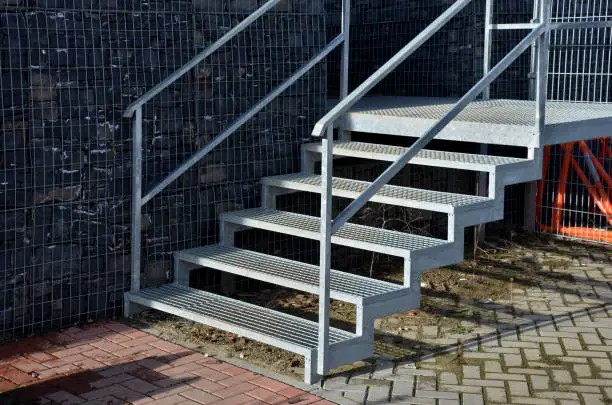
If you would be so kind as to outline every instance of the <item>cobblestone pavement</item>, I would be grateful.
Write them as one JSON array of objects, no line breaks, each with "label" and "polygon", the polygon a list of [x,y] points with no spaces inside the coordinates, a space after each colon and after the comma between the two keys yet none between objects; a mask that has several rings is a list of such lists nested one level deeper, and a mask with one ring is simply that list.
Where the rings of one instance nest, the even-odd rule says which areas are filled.
[{"label": "cobblestone pavement", "polygon": [[430,326],[421,327],[414,342],[427,349],[412,361],[396,362],[382,356],[368,369],[327,378],[322,389],[311,392],[342,404],[392,404],[471,405],[507,403],[512,404],[557,405],[591,405],[612,404],[612,263],[606,255],[588,253],[590,248],[578,247],[560,257],[544,253],[532,255],[530,260],[564,260],[569,264],[535,286],[515,286],[513,301],[504,303],[482,303],[481,307],[494,314],[490,321],[475,325],[469,333],[458,334]]},{"label": "cobblestone pavement", "polygon": [[96,405],[143,404],[168,405],[172,404],[191,405],[203,404],[226,405],[306,404],[331,405],[329,401],[319,398],[294,387],[165,341],[120,323],[96,323],[82,328],[73,328],[10,344],[0,347],[0,404],[22,405],[27,404],[59,404],[63,405],[80,404]]}]

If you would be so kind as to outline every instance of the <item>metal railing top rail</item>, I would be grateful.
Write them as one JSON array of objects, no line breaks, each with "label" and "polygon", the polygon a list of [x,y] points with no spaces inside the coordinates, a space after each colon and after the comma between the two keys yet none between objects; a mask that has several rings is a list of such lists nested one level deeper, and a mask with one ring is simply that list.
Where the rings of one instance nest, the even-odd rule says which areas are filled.
[{"label": "metal railing top rail", "polygon": [[319,137],[323,136],[329,126],[352,107],[373,88],[392,72],[411,55],[435,34],[446,25],[449,21],[466,7],[473,0],[459,0],[437,18],[420,33],[366,80],[341,101],[316,123],[312,132],[313,136]]},{"label": "metal railing top rail", "polygon": [[174,72],[149,90],[126,108],[123,115],[125,117],[132,117],[138,108],[141,107],[183,76],[190,71],[205,59],[251,25],[252,23],[283,0],[269,0],[233,28]]},{"label": "metal railing top rail", "polygon": [[[454,105],[452,109],[428,130],[401,156],[390,166],[365,190],[342,211],[331,223],[331,230],[333,234],[367,204],[373,196],[408,164],[410,160],[432,140],[473,101],[479,96],[524,52],[531,47],[533,43],[552,30],[556,30],[580,28],[595,28],[592,22],[584,22],[550,23],[547,18],[544,22],[534,23],[532,31],[467,93]],[[423,37],[429,38],[435,31],[431,32],[441,20],[447,20],[449,16],[456,15],[469,1],[458,2],[446,11],[446,16],[439,18],[416,38],[342,101],[316,124],[313,136],[322,136],[324,131],[332,125],[335,120],[345,113],[381,80],[410,55],[423,41]],[[536,113],[543,125],[544,110],[538,106]],[[612,27],[612,21],[598,22],[597,27]]]},{"label": "metal railing top rail", "polygon": [[238,118],[233,123],[175,169],[156,185],[145,194],[142,198],[142,204],[144,205],[197,163],[201,159],[230,136],[269,104],[277,97],[287,89],[312,68],[324,59],[331,52],[344,42],[345,37],[343,34],[339,34],[322,50],[290,77],[277,87],[270,92],[266,96]]}]

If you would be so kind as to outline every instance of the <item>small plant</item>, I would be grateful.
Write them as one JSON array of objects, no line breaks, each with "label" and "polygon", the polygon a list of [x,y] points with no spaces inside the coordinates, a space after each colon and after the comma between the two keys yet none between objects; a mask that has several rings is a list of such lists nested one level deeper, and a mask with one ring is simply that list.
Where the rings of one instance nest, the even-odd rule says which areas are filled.
[{"label": "small plant", "polygon": [[468,334],[472,332],[474,328],[462,326],[463,325],[459,324],[453,329],[453,333],[456,334]]}]

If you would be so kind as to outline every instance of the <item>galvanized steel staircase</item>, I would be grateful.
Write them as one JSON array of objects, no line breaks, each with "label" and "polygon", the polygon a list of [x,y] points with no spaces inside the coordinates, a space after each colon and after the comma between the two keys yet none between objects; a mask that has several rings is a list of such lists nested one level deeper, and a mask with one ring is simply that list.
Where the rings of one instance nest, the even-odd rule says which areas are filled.
[{"label": "galvanized steel staircase", "polygon": [[[547,17],[551,2],[543,1],[538,13],[539,21],[528,28],[533,30],[514,50],[461,100],[362,98],[370,89],[471,1],[460,0],[370,79],[348,96],[344,82],[344,97],[316,126],[314,136],[328,135],[322,142],[303,145],[302,173],[263,178],[262,208],[226,213],[221,216],[220,244],[181,251],[174,254],[175,283],[156,288],[140,289],[138,257],[133,260],[133,289],[126,294],[126,315],[131,315],[144,307],[156,309],[219,328],[305,356],[305,382],[312,382],[331,368],[372,356],[375,318],[420,307],[420,276],[425,270],[461,262],[464,256],[464,231],[466,227],[503,219],[504,186],[540,179],[541,171],[540,146],[565,124],[598,130],[612,122],[610,108],[600,108],[595,115],[573,113],[563,122],[547,123],[545,113],[548,34],[554,28]],[[318,323],[189,287],[189,273],[202,266],[314,294],[320,294],[320,319]],[[537,43],[539,85],[535,103],[531,101],[532,126],[510,114],[517,102],[497,99],[495,111],[475,100],[508,65],[533,44]],[[348,223],[349,218],[369,201],[378,203],[443,213],[448,216],[448,236],[445,240]],[[488,193],[484,196],[465,195],[388,185],[388,180],[407,164],[464,170],[489,174]],[[321,241],[321,264],[316,266],[234,247],[234,233],[250,227]],[[331,243],[404,258],[404,284],[400,285],[329,269]],[[524,146],[529,151],[524,159],[422,149],[431,139],[442,132],[449,139]],[[394,162],[390,169],[373,183],[332,177],[333,160],[347,157]],[[298,191],[321,194],[322,214],[320,218],[278,210],[275,203],[278,196]],[[355,304],[358,314],[354,333],[329,327],[329,298]],[[412,137],[418,140],[410,148],[350,141],[347,130]],[[139,216],[141,207],[164,187],[159,187],[143,197],[136,166],[134,217]],[[355,200],[348,209],[332,220],[330,207],[332,195]],[[129,110],[128,116],[135,114],[135,149],[139,135],[142,103]],[[345,11],[344,32],[331,49],[348,39],[348,1],[344,0]],[[232,132],[224,133],[223,138],[206,147],[191,160],[195,162]],[[565,105],[569,112],[589,110],[589,105]],[[133,234],[133,255],[138,255],[139,236]],[[493,2],[488,2],[488,32],[494,28],[490,18]],[[182,174],[180,169],[161,184],[165,186]],[[263,13],[279,1],[273,0],[262,7]],[[322,174],[314,173],[315,162],[321,162]],[[334,141],[334,127],[339,127],[339,141]],[[135,161],[141,158],[135,150]]]}]

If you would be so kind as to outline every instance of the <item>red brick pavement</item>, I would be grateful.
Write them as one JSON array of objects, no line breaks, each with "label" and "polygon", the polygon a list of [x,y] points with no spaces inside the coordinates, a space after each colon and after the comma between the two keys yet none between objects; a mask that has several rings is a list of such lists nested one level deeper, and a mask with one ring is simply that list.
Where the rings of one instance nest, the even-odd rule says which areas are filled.
[{"label": "red brick pavement", "polygon": [[14,404],[62,404],[113,405],[134,404],[169,405],[173,404],[188,405],[206,404],[217,405],[270,405],[307,404],[328,405],[332,403],[280,382],[173,344],[120,323],[106,322],[46,334],[40,337],[0,346],[0,403],[8,402]]}]

